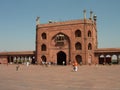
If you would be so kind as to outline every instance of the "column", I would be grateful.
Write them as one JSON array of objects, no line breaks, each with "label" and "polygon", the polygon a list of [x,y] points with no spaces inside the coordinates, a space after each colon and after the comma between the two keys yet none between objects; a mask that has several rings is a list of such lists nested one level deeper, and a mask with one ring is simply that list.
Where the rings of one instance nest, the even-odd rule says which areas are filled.
[{"label": "column", "polygon": [[12,64],[11,56],[9,56],[9,63]]},{"label": "column", "polygon": [[104,55],[104,63],[103,63],[105,66],[106,62],[106,55]]},{"label": "column", "polygon": [[120,64],[119,54],[118,56],[117,54],[117,63]]}]

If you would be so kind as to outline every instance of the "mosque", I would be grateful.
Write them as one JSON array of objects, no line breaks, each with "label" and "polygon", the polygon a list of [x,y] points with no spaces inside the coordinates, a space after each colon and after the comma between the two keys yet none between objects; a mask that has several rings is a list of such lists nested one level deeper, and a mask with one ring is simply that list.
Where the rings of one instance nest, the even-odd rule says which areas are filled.
[{"label": "mosque", "polygon": [[10,64],[14,64],[18,63],[23,64],[27,62],[29,62],[32,64],[42,64],[43,62],[46,63],[61,65],[70,65],[73,61],[77,61],[77,63],[81,65],[94,64],[119,64],[120,62],[120,48],[98,48],[97,31],[97,16],[92,14],[94,13],[91,10],[90,12],[90,16],[88,19],[86,16],[86,10],[84,10],[83,13],[84,17],[83,19],[73,20],[59,22],[51,21],[52,20],[48,21],[49,22],[45,24],[41,24],[39,18],[40,17],[37,17],[36,22],[36,47],[35,45],[36,50],[34,51],[28,51],[8,52],[0,52],[0,63],[3,64],[9,63]]}]

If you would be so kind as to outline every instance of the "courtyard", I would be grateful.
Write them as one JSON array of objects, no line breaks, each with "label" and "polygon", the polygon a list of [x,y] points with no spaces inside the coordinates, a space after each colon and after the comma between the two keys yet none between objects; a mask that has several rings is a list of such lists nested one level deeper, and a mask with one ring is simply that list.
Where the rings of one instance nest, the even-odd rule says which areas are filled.
[{"label": "courtyard", "polygon": [[97,66],[93,65],[89,66],[87,65],[79,66],[77,72],[73,72],[72,70],[72,66],[50,66],[46,67],[46,66],[35,65],[31,65],[27,67],[26,65],[20,65],[20,67],[17,72],[16,69],[16,65],[2,65],[1,63],[0,68],[0,90],[120,90],[120,65],[99,65]]}]

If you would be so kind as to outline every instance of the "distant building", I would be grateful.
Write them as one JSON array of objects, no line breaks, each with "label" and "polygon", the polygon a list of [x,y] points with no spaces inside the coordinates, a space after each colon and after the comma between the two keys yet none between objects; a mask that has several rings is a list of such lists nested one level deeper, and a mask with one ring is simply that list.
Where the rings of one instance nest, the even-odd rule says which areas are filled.
[{"label": "distant building", "polygon": [[[27,54],[22,54],[22,52],[16,55],[12,55],[12,54],[8,52],[10,54],[5,54],[3,59],[3,53],[0,53],[0,62],[4,61],[2,59],[6,60],[6,62],[14,62],[15,57],[20,57],[20,61],[22,56],[23,61],[25,58],[25,56],[27,56],[31,57],[32,61],[33,62],[39,64],[40,64],[48,62],[53,64],[62,65],[68,65],[72,63],[72,62],[76,60],[78,63],[79,64],[102,64],[111,64],[112,62],[112,56],[115,55],[116,55],[117,59],[116,58],[116,63],[119,63],[120,59],[119,61],[120,49],[118,48],[108,48],[98,49],[97,32],[97,26],[96,28],[97,22],[96,24],[97,16],[92,14],[94,13],[91,10],[90,14],[90,18],[88,20],[86,17],[86,12],[84,9],[84,14],[83,12],[84,18],[79,20],[75,20],[59,22],[55,22],[50,20],[49,22],[45,24],[41,24],[39,20],[39,17],[37,17],[36,22],[36,51],[31,53],[32,52],[25,53]],[[34,60],[33,58],[34,56]]]}]

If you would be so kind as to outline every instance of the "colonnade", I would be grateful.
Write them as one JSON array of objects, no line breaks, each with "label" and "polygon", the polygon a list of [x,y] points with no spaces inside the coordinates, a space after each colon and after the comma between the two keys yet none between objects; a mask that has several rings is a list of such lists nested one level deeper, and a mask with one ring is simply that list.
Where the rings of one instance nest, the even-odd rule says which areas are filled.
[{"label": "colonnade", "polygon": [[99,64],[120,64],[120,54],[102,54],[100,55],[99,56]]},{"label": "colonnade", "polygon": [[26,64],[28,62],[31,64],[35,64],[35,57],[33,56],[8,56],[8,60],[7,58],[8,62],[8,63],[13,64]]}]

